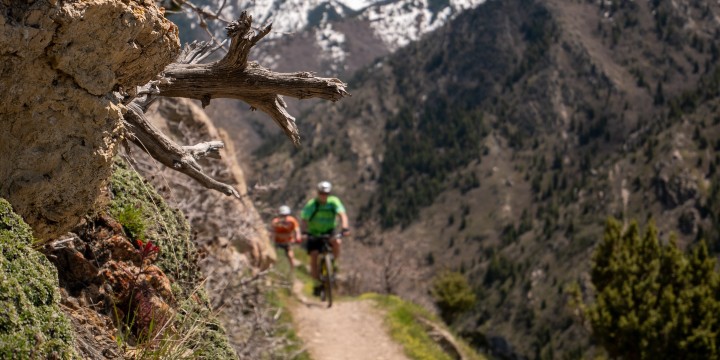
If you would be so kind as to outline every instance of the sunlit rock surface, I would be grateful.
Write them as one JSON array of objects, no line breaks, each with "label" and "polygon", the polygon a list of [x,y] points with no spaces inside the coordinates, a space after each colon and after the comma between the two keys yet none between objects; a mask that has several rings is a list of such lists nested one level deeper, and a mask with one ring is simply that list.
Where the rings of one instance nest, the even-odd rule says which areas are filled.
[{"label": "sunlit rock surface", "polygon": [[0,4],[0,66],[0,152],[4,156],[0,163],[0,197],[5,197],[32,228],[36,237],[42,240],[65,233],[91,209],[110,174],[111,159],[115,154],[122,131],[121,120],[124,107],[109,95],[113,89],[128,89],[147,82],[175,57],[180,47],[176,26],[167,20],[152,1],[141,2],[106,0],[84,1],[41,1],[19,2],[3,0]]}]

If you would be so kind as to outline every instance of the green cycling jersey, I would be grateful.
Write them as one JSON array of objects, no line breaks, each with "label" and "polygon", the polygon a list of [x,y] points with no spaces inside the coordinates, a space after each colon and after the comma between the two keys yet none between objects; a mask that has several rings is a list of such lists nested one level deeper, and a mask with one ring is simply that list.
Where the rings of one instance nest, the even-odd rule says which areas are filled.
[{"label": "green cycling jersey", "polygon": [[308,201],[302,210],[301,214],[301,218],[307,222],[307,232],[311,235],[318,235],[327,234],[333,231],[337,225],[337,215],[341,213],[345,213],[345,209],[340,199],[335,196],[329,195],[325,204],[320,204],[316,198],[314,198]]}]

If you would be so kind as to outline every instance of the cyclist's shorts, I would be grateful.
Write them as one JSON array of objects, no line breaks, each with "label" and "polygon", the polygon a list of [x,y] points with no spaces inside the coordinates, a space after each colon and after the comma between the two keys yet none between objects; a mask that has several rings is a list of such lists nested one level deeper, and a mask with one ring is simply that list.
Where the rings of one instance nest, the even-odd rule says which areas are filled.
[{"label": "cyclist's shorts", "polygon": [[322,251],[324,239],[321,237],[317,237],[310,235],[307,240],[305,244],[306,251],[309,253],[314,251],[318,251],[318,252]]},{"label": "cyclist's shorts", "polygon": [[276,247],[283,250],[287,252],[288,251],[290,250],[290,244],[288,243],[275,243]]}]

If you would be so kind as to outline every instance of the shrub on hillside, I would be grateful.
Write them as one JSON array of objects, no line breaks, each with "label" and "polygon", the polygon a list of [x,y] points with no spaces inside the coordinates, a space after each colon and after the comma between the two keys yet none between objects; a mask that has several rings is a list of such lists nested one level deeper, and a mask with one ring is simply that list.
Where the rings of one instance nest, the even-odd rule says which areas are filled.
[{"label": "shrub on hillside", "polygon": [[440,310],[442,318],[448,323],[452,322],[457,315],[472,308],[476,300],[476,296],[464,275],[458,272],[446,271],[441,273],[434,278],[431,290],[431,294],[436,304]]},{"label": "shrub on hillside", "polygon": [[720,277],[715,268],[715,261],[709,254],[704,242],[700,242],[689,255],[681,252],[672,238],[667,246],[660,245],[654,224],[650,224],[642,236],[637,224],[633,223],[624,232],[619,221],[609,220],[606,226],[604,238],[594,253],[591,274],[592,282],[596,290],[594,303],[584,308],[584,313],[591,325],[594,338],[615,358],[634,359],[672,358],[681,359],[718,359],[717,346],[720,334],[720,320],[717,316],[720,306]]}]

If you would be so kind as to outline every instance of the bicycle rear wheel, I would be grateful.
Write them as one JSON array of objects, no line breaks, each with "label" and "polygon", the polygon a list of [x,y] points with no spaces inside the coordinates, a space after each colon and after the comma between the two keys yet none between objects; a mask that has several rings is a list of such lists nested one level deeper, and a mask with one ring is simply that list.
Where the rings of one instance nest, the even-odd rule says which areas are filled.
[{"label": "bicycle rear wheel", "polygon": [[324,297],[328,304],[328,308],[332,306],[332,283],[331,285],[332,277],[332,265],[330,256],[323,256],[321,262],[320,267]]}]

